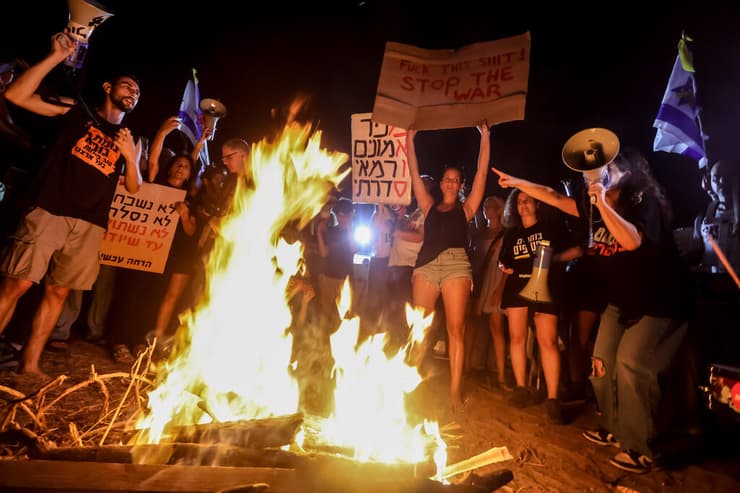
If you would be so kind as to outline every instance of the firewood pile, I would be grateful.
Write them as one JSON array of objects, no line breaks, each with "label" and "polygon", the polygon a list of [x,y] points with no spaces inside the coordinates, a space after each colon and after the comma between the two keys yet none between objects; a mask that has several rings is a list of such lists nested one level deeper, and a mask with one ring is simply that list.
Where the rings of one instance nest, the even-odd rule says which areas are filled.
[{"label": "firewood pile", "polygon": [[[309,437],[296,446],[296,434],[304,428],[304,416],[300,413],[261,419],[172,427],[158,444],[135,444],[133,424],[145,404],[145,394],[154,387],[152,376],[146,372],[151,362],[152,347],[139,356],[129,372],[98,373],[92,368],[88,380],[66,387],[67,376],[62,375],[27,395],[10,387],[0,386],[0,489],[9,488],[15,491],[185,491],[364,492],[368,491],[481,493],[493,491],[512,480],[511,470],[503,469],[482,477],[470,472],[474,469],[492,463],[490,457],[475,459],[457,471],[451,466],[447,468],[453,483],[447,484],[431,479],[437,472],[431,456],[426,462],[413,464],[360,462],[352,459],[352,450],[334,450],[312,443]],[[97,389],[96,409],[86,411],[87,420],[78,419],[67,409],[62,412],[64,401],[83,391],[91,392],[91,386]]]}]

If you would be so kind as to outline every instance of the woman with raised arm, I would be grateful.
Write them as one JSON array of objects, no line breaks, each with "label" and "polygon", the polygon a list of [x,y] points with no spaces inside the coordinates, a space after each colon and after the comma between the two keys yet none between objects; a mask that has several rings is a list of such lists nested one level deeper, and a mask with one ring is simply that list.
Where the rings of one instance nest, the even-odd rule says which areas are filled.
[{"label": "woman with raised arm", "polygon": [[419,206],[425,215],[424,238],[416,263],[412,279],[413,302],[415,306],[423,308],[426,313],[431,313],[441,292],[444,305],[449,346],[450,376],[450,395],[453,411],[459,410],[463,404],[462,388],[465,318],[467,303],[473,286],[471,266],[466,249],[467,243],[468,224],[475,214],[483,198],[490,155],[490,132],[487,122],[477,126],[481,136],[477,169],[471,190],[465,201],[461,203],[460,196],[464,185],[462,170],[453,166],[445,170],[440,183],[442,199],[436,204],[432,195],[425,187],[420,174],[414,146],[415,130],[409,129],[407,133],[407,147],[409,167],[413,190]]},{"label": "woman with raised arm", "polygon": [[571,215],[588,219],[591,202],[594,208],[592,221],[593,245],[587,252],[594,259],[593,289],[605,290],[608,305],[602,314],[594,349],[591,381],[601,413],[601,428],[584,432],[584,438],[599,445],[621,447],[622,451],[610,460],[611,464],[624,470],[635,472],[648,472],[660,451],[654,449],[656,430],[655,424],[661,393],[658,376],[671,365],[686,331],[691,292],[687,287],[685,266],[681,263],[673,238],[660,185],[653,178],[646,160],[638,151],[624,150],[605,169],[605,179],[590,183],[579,200],[561,194],[549,187],[521,179],[494,168],[502,188],[514,187]]}]

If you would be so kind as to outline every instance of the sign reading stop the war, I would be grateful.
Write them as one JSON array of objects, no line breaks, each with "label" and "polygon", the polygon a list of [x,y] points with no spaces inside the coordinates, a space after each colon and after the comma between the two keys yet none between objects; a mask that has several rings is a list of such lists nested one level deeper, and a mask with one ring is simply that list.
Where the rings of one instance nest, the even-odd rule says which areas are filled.
[{"label": "sign reading stop the war", "polygon": [[528,32],[522,35],[469,45],[457,50],[427,50],[413,46],[390,42],[386,46],[372,116],[373,120],[406,129],[428,130],[470,127],[486,121],[491,125],[503,122],[523,119],[528,85],[530,50],[530,36]]}]

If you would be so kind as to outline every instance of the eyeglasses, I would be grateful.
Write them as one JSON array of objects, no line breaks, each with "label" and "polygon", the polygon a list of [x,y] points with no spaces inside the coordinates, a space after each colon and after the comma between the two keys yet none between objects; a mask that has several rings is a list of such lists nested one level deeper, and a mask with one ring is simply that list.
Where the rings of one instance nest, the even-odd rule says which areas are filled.
[{"label": "eyeglasses", "polygon": [[238,151],[222,156],[221,161],[224,162],[225,162],[238,154],[241,154],[241,152]]}]

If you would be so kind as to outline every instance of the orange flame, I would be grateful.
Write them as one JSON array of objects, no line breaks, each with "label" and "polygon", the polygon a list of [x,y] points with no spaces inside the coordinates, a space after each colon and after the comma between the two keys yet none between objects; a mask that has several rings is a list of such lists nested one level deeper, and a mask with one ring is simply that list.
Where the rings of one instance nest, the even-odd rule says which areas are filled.
[{"label": "orange flame", "polygon": [[[175,353],[158,369],[157,386],[149,395],[148,411],[137,421],[135,443],[159,443],[176,426],[269,417],[294,413],[298,410],[298,386],[291,372],[291,313],[285,298],[289,280],[301,268],[302,244],[286,242],[280,235],[289,224],[301,229],[319,213],[329,196],[350,171],[339,171],[348,158],[346,154],[326,151],[320,147],[321,132],[311,133],[311,128],[291,121],[273,143],[264,140],[254,145],[248,162],[254,186],[238,185],[231,214],[224,220],[208,263],[208,294],[196,310],[182,316]],[[358,460],[418,462],[425,459],[431,447],[439,469],[446,464],[445,447],[435,423],[409,424],[405,413],[403,397],[422,381],[416,369],[405,364],[403,352],[386,358],[380,337],[374,337],[356,349],[359,321],[346,319],[331,341],[335,363],[335,409],[330,419],[319,418],[319,436],[329,444],[352,447]],[[408,310],[413,336],[415,341],[432,320]],[[348,287],[339,303],[347,304]],[[348,431],[364,430],[363,436]]]}]

